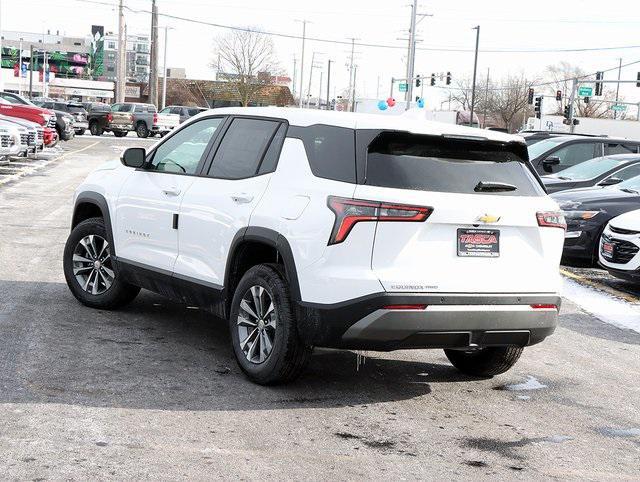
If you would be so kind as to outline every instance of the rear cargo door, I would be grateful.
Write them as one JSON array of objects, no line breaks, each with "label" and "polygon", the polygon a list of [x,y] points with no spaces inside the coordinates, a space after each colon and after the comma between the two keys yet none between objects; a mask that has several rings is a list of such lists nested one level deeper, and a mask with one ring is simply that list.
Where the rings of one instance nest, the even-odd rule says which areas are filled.
[{"label": "rear cargo door", "polygon": [[356,187],[355,198],[386,203],[430,207],[433,211],[423,222],[391,221],[378,221],[372,258],[372,268],[387,292],[495,293],[555,292],[558,288],[558,266],[564,235],[564,229],[538,226],[537,212],[557,210],[555,203],[547,197],[526,163],[526,152],[523,146],[492,143],[483,141],[388,132],[378,136],[368,148],[365,181]]}]

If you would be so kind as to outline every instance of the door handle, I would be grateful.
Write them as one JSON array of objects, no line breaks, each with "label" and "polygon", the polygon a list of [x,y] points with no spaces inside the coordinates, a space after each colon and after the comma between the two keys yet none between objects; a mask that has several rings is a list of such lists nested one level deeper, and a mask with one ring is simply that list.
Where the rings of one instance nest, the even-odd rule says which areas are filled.
[{"label": "door handle", "polygon": [[175,187],[171,187],[167,188],[162,190],[162,191],[165,195],[170,196],[177,196],[179,195],[181,191],[179,188]]},{"label": "door handle", "polygon": [[235,203],[241,204],[245,203],[249,203],[253,200],[254,196],[250,194],[246,193],[237,193],[230,196]]}]

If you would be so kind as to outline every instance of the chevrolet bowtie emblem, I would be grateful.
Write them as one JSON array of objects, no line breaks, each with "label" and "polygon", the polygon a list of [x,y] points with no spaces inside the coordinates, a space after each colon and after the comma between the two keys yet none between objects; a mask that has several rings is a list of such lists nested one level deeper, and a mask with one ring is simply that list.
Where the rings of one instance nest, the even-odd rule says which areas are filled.
[{"label": "chevrolet bowtie emblem", "polygon": [[500,216],[496,216],[485,214],[486,215],[479,216],[477,219],[482,222],[487,223],[494,223],[498,222],[501,218]]}]

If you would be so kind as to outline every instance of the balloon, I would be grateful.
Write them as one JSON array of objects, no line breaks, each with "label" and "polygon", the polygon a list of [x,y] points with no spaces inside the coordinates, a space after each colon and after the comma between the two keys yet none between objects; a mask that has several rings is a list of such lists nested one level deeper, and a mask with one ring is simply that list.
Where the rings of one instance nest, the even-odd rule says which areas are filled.
[{"label": "balloon", "polygon": [[383,101],[385,100],[380,100],[378,103],[378,108],[383,111],[387,109],[387,102]]},{"label": "balloon", "polygon": [[419,98],[417,102],[417,107],[420,108],[424,108],[425,104],[425,102],[423,98]]},{"label": "balloon", "polygon": [[390,107],[394,107],[394,106],[396,103],[395,99],[391,97],[389,97],[386,101],[387,105]]}]

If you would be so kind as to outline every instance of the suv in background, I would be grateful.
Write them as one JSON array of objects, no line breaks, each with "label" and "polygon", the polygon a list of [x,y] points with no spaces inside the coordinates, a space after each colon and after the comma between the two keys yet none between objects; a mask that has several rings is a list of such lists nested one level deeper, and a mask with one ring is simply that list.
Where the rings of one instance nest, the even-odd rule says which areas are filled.
[{"label": "suv in background", "polygon": [[34,103],[42,107],[66,113],[73,118],[73,123],[72,127],[76,135],[83,135],[88,128],[87,116],[87,112],[82,104],[77,102],[56,101],[47,99],[42,101],[34,100]]},{"label": "suv in background", "polygon": [[526,146],[521,137],[465,127],[396,117],[312,110],[255,107],[215,109],[201,115],[149,149],[131,148],[123,153],[120,166],[112,162],[97,169],[76,189],[71,233],[64,249],[64,274],[72,294],[85,305],[100,309],[114,309],[134,300],[141,286],[203,308],[229,321],[233,349],[239,366],[251,380],[264,384],[290,381],[302,371],[314,346],[366,350],[389,350],[411,348],[443,348],[451,363],[465,373],[482,377],[502,373],[515,364],[524,347],[538,343],[555,331],[559,306],[559,268],[565,223],[556,203],[548,197],[528,162]]},{"label": "suv in background", "polygon": [[160,114],[174,114],[178,115],[180,119],[180,123],[184,122],[190,118],[209,109],[206,108],[189,106],[188,106],[167,106],[160,111]]},{"label": "suv in background", "polygon": [[555,173],[590,159],[616,154],[639,153],[640,141],[621,139],[615,139],[607,137],[575,136],[574,135],[551,137],[528,145],[529,158],[536,171],[541,175]]},{"label": "suv in background", "polygon": [[112,129],[116,135],[116,130],[126,133],[131,130],[135,131],[138,137],[143,138],[158,134],[163,136],[180,124],[180,119],[178,115],[165,113],[159,114],[154,104],[130,103],[112,104],[113,121],[113,125]]}]

